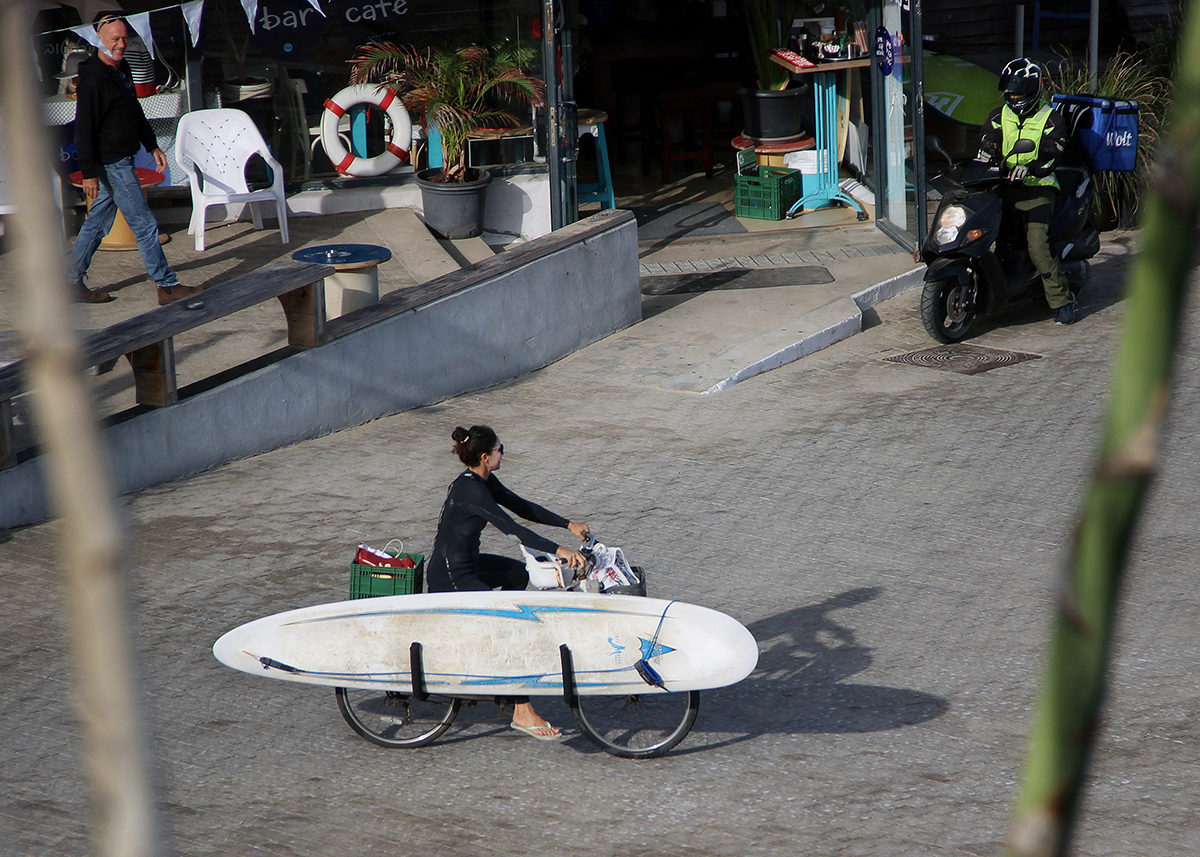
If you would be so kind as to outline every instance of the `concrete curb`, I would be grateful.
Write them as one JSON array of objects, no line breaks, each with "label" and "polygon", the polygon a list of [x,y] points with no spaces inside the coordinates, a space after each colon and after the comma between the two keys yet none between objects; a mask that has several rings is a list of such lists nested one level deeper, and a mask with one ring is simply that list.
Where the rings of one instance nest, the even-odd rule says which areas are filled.
[{"label": "concrete curb", "polygon": [[862,312],[906,292],[921,287],[926,266],[919,266],[909,271],[878,283],[851,296],[858,310],[848,317],[828,325],[792,344],[742,369],[703,391],[702,395],[710,395],[726,389],[742,381],[798,360],[861,332],[862,328]]},{"label": "concrete curb", "polygon": [[883,281],[853,295],[852,298],[862,311],[912,290],[922,286],[926,266],[921,265],[901,274]]}]

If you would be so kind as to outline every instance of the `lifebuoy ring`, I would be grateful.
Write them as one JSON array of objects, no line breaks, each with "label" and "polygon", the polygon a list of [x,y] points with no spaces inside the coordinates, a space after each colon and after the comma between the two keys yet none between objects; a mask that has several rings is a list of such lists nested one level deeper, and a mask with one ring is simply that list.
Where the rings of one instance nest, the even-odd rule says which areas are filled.
[{"label": "lifebuoy ring", "polygon": [[[396,90],[372,84],[360,84],[344,88],[331,98],[325,101],[321,124],[321,141],[327,155],[338,173],[358,177],[368,177],[381,175],[408,161],[412,138],[412,126],[410,118]],[[338,132],[339,120],[351,107],[360,104],[372,104],[385,111],[392,122],[392,132],[383,154],[370,158],[356,157],[346,149]]]}]

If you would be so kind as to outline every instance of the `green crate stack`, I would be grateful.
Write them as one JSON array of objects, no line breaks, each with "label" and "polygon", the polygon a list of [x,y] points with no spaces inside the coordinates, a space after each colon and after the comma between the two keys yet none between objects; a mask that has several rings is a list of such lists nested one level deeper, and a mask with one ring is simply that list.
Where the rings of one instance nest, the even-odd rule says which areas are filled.
[{"label": "green crate stack", "polygon": [[786,168],[759,166],[757,175],[735,175],[735,216],[771,220],[781,220],[790,208],[802,196],[803,174],[796,170]]},{"label": "green crate stack", "polygon": [[355,563],[351,564],[350,599],[418,593],[422,591],[425,560],[423,554],[408,553],[394,556],[407,556],[414,561],[416,567],[408,568],[363,565]]}]

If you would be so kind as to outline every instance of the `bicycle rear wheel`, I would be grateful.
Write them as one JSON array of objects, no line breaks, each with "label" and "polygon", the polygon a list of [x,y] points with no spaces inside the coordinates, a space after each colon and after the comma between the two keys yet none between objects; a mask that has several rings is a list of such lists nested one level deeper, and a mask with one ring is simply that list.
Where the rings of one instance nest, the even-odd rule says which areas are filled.
[{"label": "bicycle rear wheel", "polygon": [[694,724],[699,708],[699,691],[673,693],[650,692],[643,694],[619,696],[576,696],[571,706],[574,717],[581,731],[599,748],[617,757],[643,759],[659,756],[676,746],[688,733]]},{"label": "bicycle rear wheel", "polygon": [[411,695],[393,691],[336,688],[337,704],[344,718],[354,731],[367,740],[378,745],[391,748],[413,748],[427,745],[443,734],[453,722],[462,702],[456,698],[432,696],[421,702]]}]

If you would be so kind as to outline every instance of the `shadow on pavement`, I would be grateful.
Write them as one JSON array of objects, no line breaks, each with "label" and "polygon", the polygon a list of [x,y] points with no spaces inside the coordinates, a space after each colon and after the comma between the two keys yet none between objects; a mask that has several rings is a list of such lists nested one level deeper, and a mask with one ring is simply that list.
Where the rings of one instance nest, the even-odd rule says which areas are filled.
[{"label": "shadow on pavement", "polygon": [[[1102,235],[1102,254],[1105,246],[1125,248],[1125,253],[1114,255],[1103,255],[1090,260],[1090,279],[1078,295],[1076,324],[1090,315],[1114,306],[1125,298],[1126,283],[1129,267],[1134,258],[1132,247],[1133,237],[1124,233]],[[994,316],[977,321],[970,339],[999,328],[1014,328],[1043,322],[1052,315],[1044,300],[1036,298],[1015,304],[1000,311]]]},{"label": "shadow on pavement", "polygon": [[854,683],[846,680],[871,666],[871,650],[857,641],[854,629],[833,619],[833,611],[853,608],[877,597],[883,590],[877,586],[846,591],[821,603],[785,612],[748,626],[760,645],[759,665],[749,678],[735,686],[702,694],[700,730],[750,734],[746,737],[768,733],[857,733],[890,730],[935,719],[949,710],[947,700],[916,690]]}]

